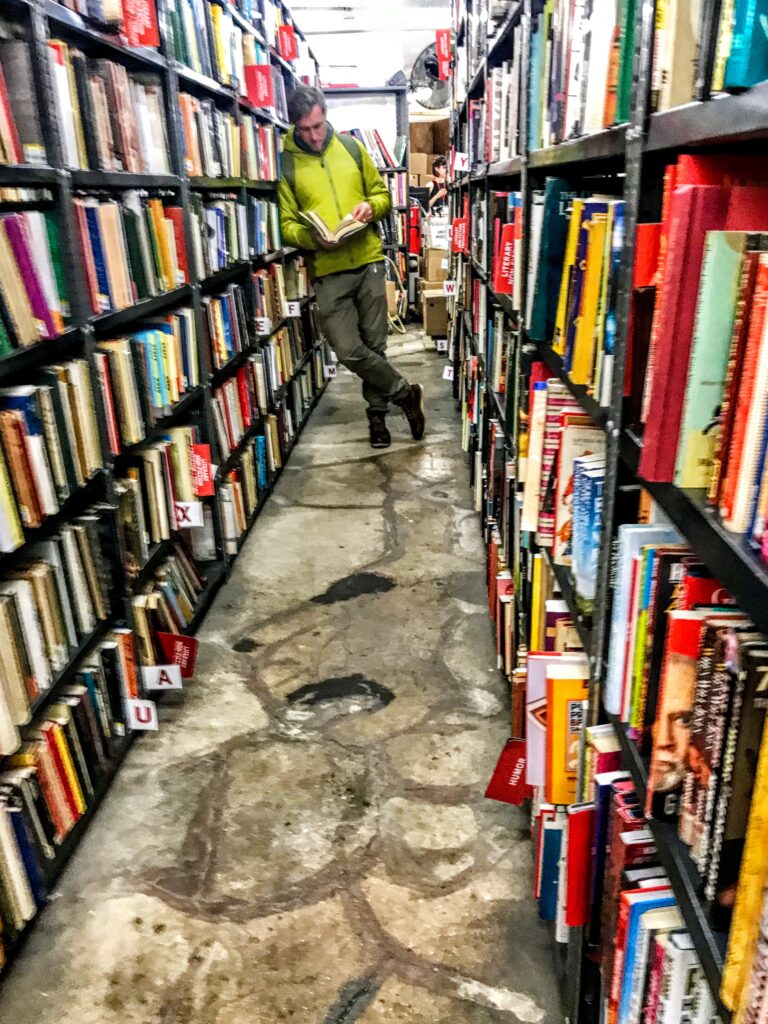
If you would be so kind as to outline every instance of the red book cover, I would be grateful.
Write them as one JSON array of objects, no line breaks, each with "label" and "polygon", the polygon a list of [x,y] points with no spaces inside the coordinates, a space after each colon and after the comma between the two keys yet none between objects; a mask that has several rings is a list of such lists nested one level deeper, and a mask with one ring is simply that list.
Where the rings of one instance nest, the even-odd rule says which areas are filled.
[{"label": "red book cover", "polygon": [[187,679],[193,677],[199,645],[199,641],[195,638],[179,634],[173,634],[158,631],[154,638],[163,658],[167,664],[179,665],[182,678]]},{"label": "red book cover", "polygon": [[274,88],[271,65],[249,65],[245,66],[246,91],[249,101],[256,107],[262,108],[274,106]]},{"label": "red book cover", "polygon": [[101,308],[99,300],[99,290],[90,238],[87,223],[85,209],[83,201],[78,199],[73,199],[73,204],[77,225],[77,230],[80,246],[81,256],[85,268],[91,309],[94,314],[101,312]]},{"label": "red book cover", "polygon": [[526,782],[526,758],[525,741],[520,739],[508,739],[500,755],[485,793],[486,798],[519,806],[526,799],[530,798],[532,791]]},{"label": "red book cover", "polygon": [[[658,267],[662,223],[646,223],[636,225],[635,260],[633,270],[633,291],[653,285]],[[632,382],[633,354],[632,346],[634,317],[634,296],[630,311],[627,335],[627,355],[625,373],[625,387],[624,392],[627,397],[631,394]]]},{"label": "red book cover", "polygon": [[182,271],[184,275],[184,280],[187,284],[190,279],[184,227],[183,210],[179,207],[173,207],[165,206],[165,215],[172,221],[176,249],[178,266]]},{"label": "red book cover", "polygon": [[500,294],[512,294],[513,289],[515,234],[516,224],[512,222],[503,225],[500,238],[499,252],[493,286],[495,291]]},{"label": "red book cover", "polygon": [[215,495],[213,472],[211,462],[211,450],[209,444],[195,443],[192,447],[190,458],[192,476],[195,493],[198,497],[210,497]]},{"label": "red book cover", "polygon": [[668,613],[668,627],[660,680],[656,717],[653,727],[653,746],[647,787],[646,814],[659,820],[675,820],[678,813],[683,782],[687,771],[686,760],[690,742],[690,722],[694,703],[700,642],[706,616],[712,613],[711,609],[684,610],[676,609]]},{"label": "red book cover", "polygon": [[693,331],[700,273],[706,232],[723,228],[727,212],[728,190],[714,186],[684,186],[676,188],[671,201],[669,247],[664,278],[655,312],[649,366],[650,397],[644,408],[645,429],[638,473],[649,481],[668,482],[673,479]]},{"label": "red book cover", "polygon": [[384,143],[378,130],[374,129],[374,135],[377,143],[383,155],[389,166],[393,168],[397,166],[395,161],[391,153]]},{"label": "red book cover", "polygon": [[250,404],[245,371],[242,369],[237,372],[236,379],[240,409],[244,425],[246,429],[250,426],[252,420]]},{"label": "red book cover", "polygon": [[760,255],[749,317],[749,325],[741,372],[733,384],[736,390],[735,407],[730,428],[730,442],[727,452],[727,468],[722,483],[722,492],[720,498],[720,512],[725,519],[732,513],[741,465],[747,422],[755,386],[756,373],[768,303],[768,255]]},{"label": "red book cover", "polygon": [[[62,840],[70,830],[74,822],[57,770],[50,751],[48,741],[42,736],[34,742],[34,757],[37,774],[46,804],[58,839]],[[27,763],[22,753],[19,760],[20,765]]]},{"label": "red book cover", "polygon": [[285,24],[278,27],[278,46],[280,54],[284,60],[289,62],[295,60],[298,55],[295,32],[292,25]]},{"label": "red book cover", "polygon": [[592,836],[594,823],[594,804],[576,804],[568,807],[568,821],[566,855],[566,876],[565,925],[570,926],[583,926],[589,921],[589,900],[590,888]]},{"label": "red book cover", "polygon": [[0,119],[4,128],[3,133],[6,145],[10,146],[12,158],[12,163],[20,164],[24,162],[23,152],[18,135],[9,99],[5,79],[0,65],[0,108],[1,114]]},{"label": "red book cover", "polygon": [[112,454],[117,455],[122,451],[113,397],[111,377],[108,358],[104,353],[96,353],[96,364],[104,406],[110,450]]},{"label": "red book cover", "polygon": [[154,0],[122,0],[123,14],[123,32],[130,47],[142,47],[158,48],[160,44],[157,16]]},{"label": "red book cover", "polygon": [[41,727],[40,731],[45,740],[55,768],[69,810],[75,823],[82,816],[78,807],[68,781],[66,772],[54,734],[55,726],[53,722],[44,722]]}]

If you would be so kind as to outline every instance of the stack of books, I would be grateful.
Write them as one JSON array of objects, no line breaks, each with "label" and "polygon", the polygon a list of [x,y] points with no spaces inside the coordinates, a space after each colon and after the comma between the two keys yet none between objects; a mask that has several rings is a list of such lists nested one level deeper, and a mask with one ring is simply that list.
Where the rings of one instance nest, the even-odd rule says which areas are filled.
[{"label": "stack of books", "polygon": [[124,448],[142,440],[160,419],[171,414],[175,405],[187,392],[200,384],[194,315],[191,309],[182,309],[125,338],[99,342],[95,358],[98,371],[111,451],[117,456]]},{"label": "stack of books", "polygon": [[185,240],[182,207],[174,205],[165,205],[160,198],[151,198],[135,190],[127,190],[120,199],[75,198],[73,202],[80,253],[86,272],[90,305],[93,315],[126,308],[139,301],[176,288],[191,280]]},{"label": "stack of books", "polygon": [[172,173],[165,124],[163,87],[159,76],[145,73],[131,73],[119,63],[102,59],[92,59],[61,40],[49,40],[47,44],[56,106],[57,121],[60,128],[65,165],[70,168],[166,175]]},{"label": "stack of books", "polygon": [[197,502],[197,490],[192,467],[192,445],[200,442],[200,433],[197,427],[180,426],[167,429],[160,439],[142,445],[125,456],[123,474],[115,479],[115,490],[118,500],[118,518],[121,534],[121,552],[124,570],[130,575],[137,575],[148,560],[153,546],[170,539],[173,533],[185,526],[185,517],[178,507],[180,503]]},{"label": "stack of books", "polygon": [[40,383],[0,389],[0,421],[2,494],[0,498],[0,541],[3,550],[10,551],[21,545],[24,538],[22,527],[32,529],[40,526],[46,518],[57,513],[68,498],[100,470],[103,463],[93,391],[86,361],[79,359],[66,363],[47,366],[40,373]]}]

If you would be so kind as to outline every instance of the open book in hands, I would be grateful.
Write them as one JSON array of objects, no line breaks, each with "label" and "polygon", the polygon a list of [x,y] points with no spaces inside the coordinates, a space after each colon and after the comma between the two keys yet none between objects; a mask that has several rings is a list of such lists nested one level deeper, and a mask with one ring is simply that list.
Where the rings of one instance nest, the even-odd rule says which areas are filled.
[{"label": "open book in hands", "polygon": [[298,216],[325,241],[331,243],[340,243],[369,225],[355,219],[351,213],[346,215],[332,231],[316,211],[305,212],[299,211]]}]

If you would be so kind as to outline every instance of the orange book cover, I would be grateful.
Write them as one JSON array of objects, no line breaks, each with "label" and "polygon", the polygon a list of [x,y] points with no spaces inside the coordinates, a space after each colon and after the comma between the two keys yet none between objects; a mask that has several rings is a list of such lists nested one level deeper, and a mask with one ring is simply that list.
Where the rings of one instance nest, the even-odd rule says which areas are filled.
[{"label": "orange book cover", "polygon": [[580,734],[585,725],[583,703],[589,696],[588,688],[589,676],[587,667],[555,663],[547,668],[547,721],[545,798],[548,803],[567,805],[576,802],[576,785],[578,765]]}]

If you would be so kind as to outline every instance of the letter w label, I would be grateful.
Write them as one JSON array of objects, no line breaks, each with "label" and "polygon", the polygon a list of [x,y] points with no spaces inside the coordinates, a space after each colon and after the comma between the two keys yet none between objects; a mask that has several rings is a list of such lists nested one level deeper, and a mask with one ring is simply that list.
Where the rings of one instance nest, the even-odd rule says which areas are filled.
[{"label": "letter w label", "polygon": [[453,297],[456,293],[456,280],[447,280],[443,282],[443,294],[446,296]]}]

